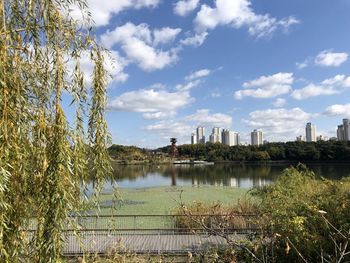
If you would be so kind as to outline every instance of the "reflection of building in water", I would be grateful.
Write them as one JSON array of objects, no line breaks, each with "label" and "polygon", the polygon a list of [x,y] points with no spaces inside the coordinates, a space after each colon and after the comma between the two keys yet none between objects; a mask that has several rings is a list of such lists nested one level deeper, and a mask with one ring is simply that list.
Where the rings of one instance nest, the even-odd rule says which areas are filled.
[{"label": "reflection of building in water", "polygon": [[257,187],[257,188],[265,186],[270,184],[271,182],[272,181],[261,178],[253,178],[253,187]]},{"label": "reflection of building in water", "polygon": [[237,178],[230,178],[228,186],[233,187],[239,187],[239,182]]},{"label": "reflection of building in water", "polygon": [[222,180],[218,181],[216,181],[214,182],[214,186],[219,187],[220,185],[220,187],[224,186],[224,184]]},{"label": "reflection of building in water", "polygon": [[177,173],[176,169],[171,169],[171,186],[176,186],[177,184]]}]

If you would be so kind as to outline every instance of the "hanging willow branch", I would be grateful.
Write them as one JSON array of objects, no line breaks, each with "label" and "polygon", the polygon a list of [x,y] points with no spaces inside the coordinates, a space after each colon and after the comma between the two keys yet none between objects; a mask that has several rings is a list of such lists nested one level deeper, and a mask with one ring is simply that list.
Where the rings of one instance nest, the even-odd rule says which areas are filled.
[{"label": "hanging willow branch", "polygon": [[[86,11],[86,2],[81,0],[0,0],[0,262],[59,262],[62,254],[62,231],[68,223],[68,218],[71,213],[78,213],[82,206],[81,187],[87,184],[87,180],[94,179],[97,194],[104,180],[111,174],[109,159],[106,149],[109,142],[105,118],[107,73],[104,67],[104,57],[105,51],[96,44],[88,27],[82,26],[83,21],[75,21],[69,16],[69,11],[72,6]],[[80,56],[91,53],[91,62],[95,67],[91,87],[84,86],[84,77],[80,64]],[[75,111],[75,124],[68,122],[61,102],[71,100]],[[24,230],[34,221],[37,229],[33,235]],[[72,70],[69,65],[76,65]]]}]

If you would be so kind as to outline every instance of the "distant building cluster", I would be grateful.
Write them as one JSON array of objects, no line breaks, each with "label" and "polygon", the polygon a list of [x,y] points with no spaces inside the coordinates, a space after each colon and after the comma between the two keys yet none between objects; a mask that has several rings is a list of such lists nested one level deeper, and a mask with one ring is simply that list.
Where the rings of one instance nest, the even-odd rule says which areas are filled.
[{"label": "distant building cluster", "polygon": [[343,119],[343,124],[339,125],[338,124],[337,133],[337,137],[338,141],[350,141],[350,123],[349,119]]},{"label": "distant building cluster", "polygon": [[[343,119],[343,123],[340,125],[338,125],[337,132],[337,136],[329,138],[329,137],[321,135],[317,135],[316,126],[309,121],[306,125],[305,132],[305,136],[301,135],[296,137],[296,141],[301,141],[312,142],[333,140],[344,141],[350,141],[350,123],[349,119]],[[208,142],[215,143],[221,143],[225,145],[232,146],[240,145],[240,134],[236,132],[232,131],[228,129],[222,129],[219,127],[213,127],[211,135],[210,133]],[[205,127],[197,127],[196,133],[192,133],[191,140],[191,144],[206,144]],[[260,146],[269,142],[263,139],[263,130],[254,129],[250,134],[252,146]]]},{"label": "distant building cluster", "polygon": [[346,141],[350,141],[350,123],[349,119],[343,119],[343,124],[337,126],[337,135],[336,137],[328,138],[327,136],[319,135],[317,137],[316,127],[315,125],[311,123],[307,123],[305,131],[306,131],[306,135],[305,137],[301,135],[297,137],[296,136],[296,141],[304,141],[309,142],[324,141],[331,140]]},{"label": "distant building cluster", "polygon": [[[240,137],[239,133],[234,132],[227,129],[222,129],[219,127],[213,127],[212,132],[209,137],[209,141],[212,143],[221,143],[225,145],[231,146],[235,146],[240,144]],[[205,131],[205,127],[197,127],[196,133],[192,133],[191,138],[191,144],[202,144],[206,143]]]}]

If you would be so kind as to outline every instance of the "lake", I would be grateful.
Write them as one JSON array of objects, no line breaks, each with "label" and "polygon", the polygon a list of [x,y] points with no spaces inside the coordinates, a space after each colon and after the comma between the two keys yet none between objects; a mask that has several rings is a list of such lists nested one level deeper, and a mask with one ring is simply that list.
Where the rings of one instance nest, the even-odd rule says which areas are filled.
[{"label": "lake", "polygon": [[[270,164],[235,164],[193,165],[113,165],[114,169],[114,177],[118,186],[124,188],[138,188],[164,186],[215,186],[236,187],[248,189],[254,187],[260,187],[271,183],[279,176],[284,169],[290,167],[291,164]],[[350,164],[343,164],[327,163],[317,164],[313,163],[307,165],[310,169],[314,171],[317,176],[332,179],[339,179],[343,177],[350,176]]]}]

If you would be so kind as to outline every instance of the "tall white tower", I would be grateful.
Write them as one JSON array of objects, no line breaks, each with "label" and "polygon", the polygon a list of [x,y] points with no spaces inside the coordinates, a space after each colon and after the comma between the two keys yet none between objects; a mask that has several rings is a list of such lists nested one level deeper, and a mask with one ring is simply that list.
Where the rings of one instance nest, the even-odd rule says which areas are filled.
[{"label": "tall white tower", "polygon": [[344,135],[345,135],[344,130],[344,125],[338,125],[337,132],[337,137],[338,141],[343,141],[345,140]]},{"label": "tall white tower", "polygon": [[195,133],[192,133],[191,136],[191,142],[192,146],[193,144],[197,144],[197,137]]},{"label": "tall white tower", "polygon": [[316,142],[316,126],[312,124],[309,122],[308,124],[307,122],[306,129],[306,142]]},{"label": "tall white tower", "polygon": [[197,143],[204,144],[205,142],[205,128],[203,127],[197,127]]},{"label": "tall white tower", "polygon": [[210,136],[210,142],[215,143],[219,143],[217,142],[221,143],[222,141],[221,135],[220,132],[221,129],[218,127],[214,127],[212,130],[212,134]]},{"label": "tall white tower", "polygon": [[251,144],[254,146],[259,146],[263,144],[263,132],[260,130],[255,129],[252,133],[251,131]]},{"label": "tall white tower", "polygon": [[343,123],[344,135],[344,140],[346,141],[350,141],[350,123],[349,119],[343,119]]}]

